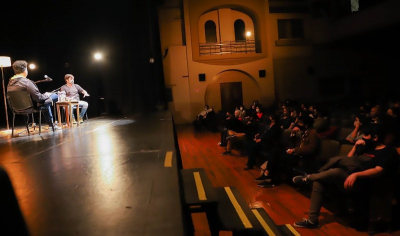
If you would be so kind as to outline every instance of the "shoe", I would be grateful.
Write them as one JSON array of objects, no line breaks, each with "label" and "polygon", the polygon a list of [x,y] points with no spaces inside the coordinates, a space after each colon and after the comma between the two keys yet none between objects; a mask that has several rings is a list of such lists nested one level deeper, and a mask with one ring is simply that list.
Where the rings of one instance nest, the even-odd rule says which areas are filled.
[{"label": "shoe", "polygon": [[222,147],[228,146],[226,144],[226,143],[219,142],[218,145]]},{"label": "shoe", "polygon": [[312,229],[319,228],[320,226],[318,222],[318,221],[315,223],[312,222],[308,219],[303,218],[303,220],[295,223],[293,224],[295,227],[306,228]]},{"label": "shoe", "polygon": [[299,185],[307,185],[309,181],[308,177],[307,176],[306,174],[305,176],[303,175],[301,176],[297,176],[293,177],[292,181],[296,184]]},{"label": "shoe", "polygon": [[74,117],[72,123],[75,124],[77,124],[77,122],[75,118]]},{"label": "shoe", "polygon": [[230,151],[226,151],[222,153],[220,154],[222,155],[231,155],[231,152]]},{"label": "shoe", "polygon": [[259,187],[266,188],[271,188],[275,187],[275,184],[272,183],[267,181],[265,181],[256,185]]},{"label": "shoe", "polygon": [[233,139],[236,138],[236,135],[232,135],[230,136],[229,136],[225,139],[228,141]]},{"label": "shoe", "polygon": [[245,170],[250,170],[254,168],[251,166],[247,166],[247,165],[242,169]]},{"label": "shoe", "polygon": [[269,176],[267,176],[263,174],[259,177],[254,179],[256,181],[271,180],[271,177]]},{"label": "shoe", "polygon": [[53,131],[61,130],[62,128],[55,124],[53,126]]},{"label": "shoe", "polygon": [[83,118],[81,117],[78,118],[79,123],[83,123]]}]

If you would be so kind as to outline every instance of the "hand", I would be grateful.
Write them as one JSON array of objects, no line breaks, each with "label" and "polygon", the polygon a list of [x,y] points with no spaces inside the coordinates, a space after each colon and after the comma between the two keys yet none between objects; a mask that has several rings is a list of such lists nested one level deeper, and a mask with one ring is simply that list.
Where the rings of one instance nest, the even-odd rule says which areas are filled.
[{"label": "hand", "polygon": [[51,93],[49,92],[45,92],[44,95],[50,97]]},{"label": "hand", "polygon": [[88,93],[84,93],[83,97],[90,96]]},{"label": "hand", "polygon": [[287,152],[287,154],[293,154],[294,153],[294,149],[289,149],[285,152]]},{"label": "hand", "polygon": [[297,127],[294,127],[292,130],[292,132],[297,132],[301,130]]},{"label": "hand", "polygon": [[352,173],[354,174],[349,175],[346,179],[344,183],[344,188],[347,189],[351,189],[353,187],[355,180],[356,182],[357,177],[357,173]]},{"label": "hand", "polygon": [[356,147],[358,145],[365,145],[365,141],[361,139],[360,139],[356,141],[355,143]]},{"label": "hand", "polygon": [[259,136],[259,134],[256,134],[255,137],[256,140]]},{"label": "hand", "polygon": [[261,142],[261,139],[255,139],[256,144],[257,143]]}]

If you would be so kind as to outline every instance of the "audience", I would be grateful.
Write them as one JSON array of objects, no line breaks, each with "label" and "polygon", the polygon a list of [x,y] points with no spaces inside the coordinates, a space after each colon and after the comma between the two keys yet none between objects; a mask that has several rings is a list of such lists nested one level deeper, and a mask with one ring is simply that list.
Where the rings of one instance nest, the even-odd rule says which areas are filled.
[{"label": "audience", "polygon": [[293,178],[293,182],[300,185],[305,184],[312,183],[311,201],[308,218],[298,222],[294,223],[294,227],[315,228],[319,228],[319,216],[322,205],[323,195],[324,191],[328,184],[333,184],[341,189],[349,191],[357,189],[361,180],[373,178],[384,175],[393,178],[398,170],[398,153],[393,149],[383,144],[383,140],[384,134],[380,125],[372,125],[364,131],[362,139],[357,141],[347,156],[342,156],[331,158],[324,166],[319,169],[318,173],[303,175],[305,176],[297,176]]}]

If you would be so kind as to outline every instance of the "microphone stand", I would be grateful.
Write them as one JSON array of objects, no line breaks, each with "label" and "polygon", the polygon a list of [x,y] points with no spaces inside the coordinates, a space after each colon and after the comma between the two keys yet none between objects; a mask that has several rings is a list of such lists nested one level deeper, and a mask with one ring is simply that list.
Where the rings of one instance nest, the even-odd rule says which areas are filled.
[{"label": "microphone stand", "polygon": [[35,85],[36,83],[45,82],[49,82],[52,80],[45,79],[44,80],[34,81]]},{"label": "microphone stand", "polygon": [[56,89],[51,91],[50,93],[53,93],[61,89],[64,85]]}]

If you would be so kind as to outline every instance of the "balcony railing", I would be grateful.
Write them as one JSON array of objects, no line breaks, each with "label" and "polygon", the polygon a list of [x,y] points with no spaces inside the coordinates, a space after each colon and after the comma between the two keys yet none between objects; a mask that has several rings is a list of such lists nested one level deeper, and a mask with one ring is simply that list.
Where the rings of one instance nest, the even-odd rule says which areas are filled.
[{"label": "balcony railing", "polygon": [[218,44],[219,43],[211,43],[199,44],[199,48],[200,56],[209,55],[213,55],[234,54],[243,54],[256,53],[256,41],[254,40],[246,40],[244,41],[225,41]]}]

